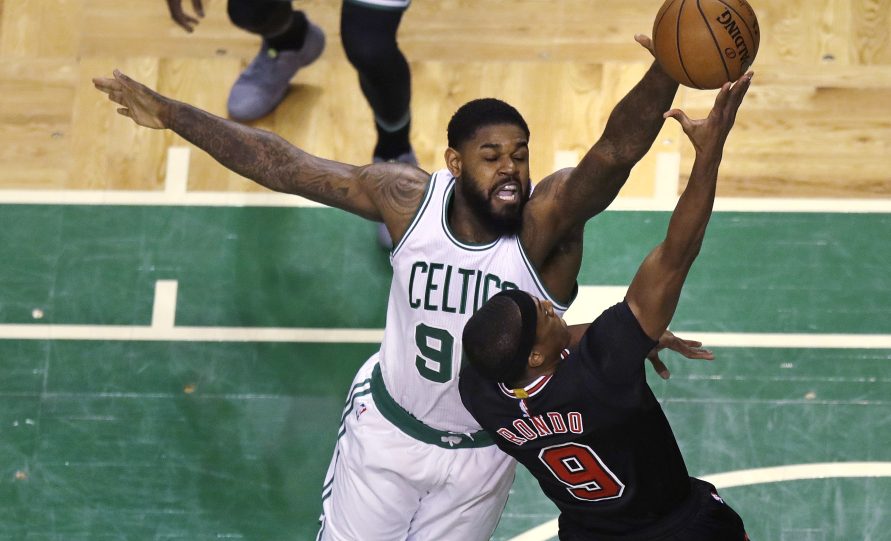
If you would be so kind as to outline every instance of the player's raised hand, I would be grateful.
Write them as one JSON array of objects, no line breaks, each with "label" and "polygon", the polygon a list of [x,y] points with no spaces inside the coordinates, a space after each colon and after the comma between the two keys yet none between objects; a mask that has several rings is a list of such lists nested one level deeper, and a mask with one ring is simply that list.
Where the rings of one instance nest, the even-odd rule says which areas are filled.
[{"label": "player's raised hand", "polygon": [[166,0],[171,17],[176,23],[189,33],[193,32],[194,27],[199,23],[199,19],[204,17],[204,12],[202,0],[191,0],[192,7],[198,19],[184,12],[182,4],[182,0]]},{"label": "player's raised hand", "polygon": [[156,129],[166,128],[164,121],[168,100],[164,97],[138,82],[133,80],[116,69],[113,71],[114,78],[93,78],[92,82],[97,89],[108,95],[110,100],[122,106],[116,110],[121,115],[129,117],[139,125]]},{"label": "player's raised hand", "polygon": [[710,350],[702,348],[702,343],[697,341],[683,339],[675,335],[667,329],[662,335],[656,347],[651,350],[647,357],[660,377],[665,380],[669,379],[671,373],[659,357],[659,352],[664,349],[667,348],[680,354],[689,359],[697,359],[714,360],[714,355]]},{"label": "player's raised hand", "polygon": [[663,114],[665,118],[673,118],[681,124],[683,130],[693,144],[697,152],[720,150],[723,146],[727,136],[734,123],[737,112],[749,87],[754,72],[749,71],[733,83],[726,83],[721,87],[713,107],[706,119],[691,120],[681,109],[672,109]]}]

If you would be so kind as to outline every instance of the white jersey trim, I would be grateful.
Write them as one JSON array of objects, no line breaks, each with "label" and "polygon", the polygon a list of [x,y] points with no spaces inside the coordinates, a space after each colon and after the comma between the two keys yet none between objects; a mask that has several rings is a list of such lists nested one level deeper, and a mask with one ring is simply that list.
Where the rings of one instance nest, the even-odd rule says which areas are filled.
[{"label": "white jersey trim", "polygon": [[515,399],[523,399],[535,396],[541,391],[550,380],[553,374],[548,374],[535,379],[533,382],[521,388],[513,388],[509,387],[502,382],[498,382],[498,387],[505,396]]},{"label": "white jersey trim", "polygon": [[539,276],[538,272],[533,264],[529,260],[521,241],[519,235],[515,237],[521,256],[535,283],[541,293],[559,310],[564,312],[568,310],[570,306],[575,299],[578,290],[577,285],[570,299],[566,304],[556,299],[544,285]]},{"label": "white jersey trim", "polygon": [[424,212],[431,202],[434,189],[434,185],[436,173],[431,174],[422,201],[416,210],[413,218],[399,243],[395,246],[391,252],[391,261],[401,247],[403,246],[410,235],[418,225]]}]

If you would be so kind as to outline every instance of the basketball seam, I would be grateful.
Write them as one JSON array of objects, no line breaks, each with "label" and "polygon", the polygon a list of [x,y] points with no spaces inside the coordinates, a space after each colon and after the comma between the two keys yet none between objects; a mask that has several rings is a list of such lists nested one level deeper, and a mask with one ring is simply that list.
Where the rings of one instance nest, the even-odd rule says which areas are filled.
[{"label": "basketball seam", "polygon": [[[743,15],[732,6],[728,4],[722,0],[716,0],[720,3],[736,14],[738,18],[739,23],[744,26],[749,35],[750,40],[753,47],[755,46],[755,38],[754,34],[748,25]],[[755,19],[757,22],[757,15]],[[753,58],[754,61],[754,55]]]},{"label": "basketball seam", "polygon": [[703,88],[696,83],[687,71],[682,53],[680,47],[680,20],[686,0],[682,0],[681,4],[679,8],[676,23],[676,47],[680,64],[687,78],[694,87],[701,89]]},{"label": "basketball seam", "polygon": [[715,45],[718,55],[722,62],[728,81],[732,79],[720,45],[710,25],[710,23],[701,6],[701,0],[697,0],[697,7],[702,17],[706,27],[709,31]]},{"label": "basketball seam", "polygon": [[659,18],[654,26],[654,34],[651,38],[655,41],[656,37],[655,32],[659,27],[662,21],[667,14],[671,7],[677,0],[672,0],[666,7]]}]

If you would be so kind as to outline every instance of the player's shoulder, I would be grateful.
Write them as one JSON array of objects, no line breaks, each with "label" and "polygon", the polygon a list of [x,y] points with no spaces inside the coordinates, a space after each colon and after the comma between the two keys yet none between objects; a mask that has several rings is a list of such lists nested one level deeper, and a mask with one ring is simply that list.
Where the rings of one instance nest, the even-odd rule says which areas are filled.
[{"label": "player's shoulder", "polygon": [[378,208],[386,215],[389,211],[393,211],[400,215],[411,216],[424,197],[431,180],[431,175],[418,167],[409,164],[384,162],[370,164],[358,167],[356,173],[356,177],[362,188],[377,204]]},{"label": "player's shoulder", "polygon": [[594,320],[580,340],[578,348],[580,356],[584,358],[586,364],[591,366],[598,365],[608,374],[613,375],[609,379],[614,382],[629,381],[641,371],[647,354],[656,344],[643,330],[626,301],[622,300],[604,311]]},{"label": "player's shoulder", "polygon": [[626,300],[623,299],[602,311],[592,322],[586,331],[585,335],[594,336],[599,335],[612,336],[620,331],[626,334],[639,334],[640,326],[638,322]]},{"label": "player's shoulder", "polygon": [[530,197],[530,203],[537,200],[553,199],[558,194],[560,189],[565,183],[575,169],[574,167],[567,167],[556,171],[545,177],[536,183]]},{"label": "player's shoulder", "polygon": [[559,212],[559,197],[574,168],[565,168],[556,171],[537,182],[534,186],[529,199],[524,209],[524,228],[535,228],[540,220],[542,224],[550,224],[554,213]]},{"label": "player's shoulder", "polygon": [[396,162],[379,162],[358,167],[358,176],[363,182],[376,186],[382,186],[389,185],[398,186],[405,190],[424,191],[431,180],[431,174],[414,165]]}]

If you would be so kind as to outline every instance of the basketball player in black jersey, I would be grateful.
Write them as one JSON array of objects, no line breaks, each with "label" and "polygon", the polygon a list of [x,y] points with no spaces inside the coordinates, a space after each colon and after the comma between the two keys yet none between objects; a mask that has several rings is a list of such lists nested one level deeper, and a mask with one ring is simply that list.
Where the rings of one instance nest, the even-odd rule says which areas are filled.
[{"label": "basketball player in black jersey", "polygon": [[665,239],[643,261],[627,292],[624,301],[608,309],[589,325],[567,327],[550,303],[513,289],[494,296],[468,321],[462,337],[468,363],[462,371],[459,384],[463,404],[485,430],[492,434],[500,448],[523,464],[538,480],[544,492],[560,508],[559,535],[560,540],[612,540],[741,541],[747,539],[742,520],[719,496],[711,484],[690,477],[668,421],[645,379],[644,361],[673,317],[685,278],[700,249],[713,206],[718,171],[724,143],[752,78],[750,73],[721,90],[707,119],[691,120],[678,109],[665,114],[678,120],[697,151],[690,179],[672,214]]}]

